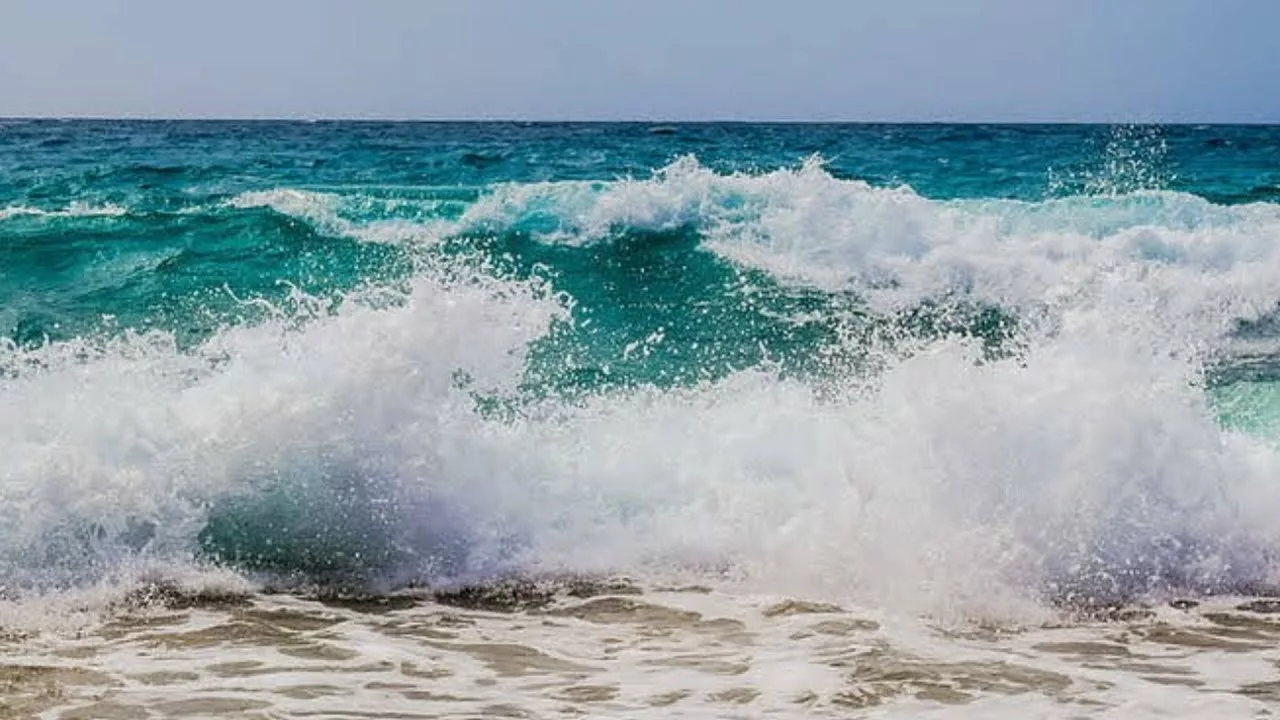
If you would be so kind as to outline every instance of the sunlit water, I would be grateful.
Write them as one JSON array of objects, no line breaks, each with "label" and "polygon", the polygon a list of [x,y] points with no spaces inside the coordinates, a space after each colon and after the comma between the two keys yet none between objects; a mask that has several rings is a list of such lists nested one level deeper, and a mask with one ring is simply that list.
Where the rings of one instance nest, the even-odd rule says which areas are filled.
[{"label": "sunlit water", "polygon": [[1212,717],[1266,717],[1280,698],[1274,595],[1280,584],[1280,364],[1280,139],[1275,128],[691,125],[655,133],[643,125],[1,122],[0,146],[0,717]]}]

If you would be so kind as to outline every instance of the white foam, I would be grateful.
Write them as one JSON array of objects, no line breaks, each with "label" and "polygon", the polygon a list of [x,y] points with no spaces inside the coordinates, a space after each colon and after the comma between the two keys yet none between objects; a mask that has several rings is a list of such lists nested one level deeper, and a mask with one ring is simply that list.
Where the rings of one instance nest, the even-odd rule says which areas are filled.
[{"label": "white foam", "polygon": [[363,241],[390,244],[432,244],[448,234],[453,225],[447,221],[413,222],[401,219],[386,219],[358,220],[348,216],[372,215],[376,217],[401,206],[421,206],[430,211],[441,203],[432,200],[418,201],[407,199],[389,201],[360,196],[352,197],[338,193],[285,188],[242,193],[228,200],[226,206],[235,209],[268,208],[278,213],[304,221],[324,233],[349,237]]},{"label": "white foam", "polygon": [[[757,176],[721,176],[683,160],[651,179],[600,185],[565,183],[499,188],[440,233],[498,231],[540,218],[558,218],[544,242],[602,242],[616,225],[661,230],[696,224],[714,251],[792,281],[854,288],[889,307],[954,293],[1015,308],[1033,320],[1027,353],[1015,359],[982,362],[972,348],[949,339],[889,367],[873,386],[812,385],[757,369],[688,390],[614,392],[571,405],[547,403],[513,419],[477,414],[469,390],[510,391],[520,381],[527,344],[543,336],[561,310],[533,288],[494,281],[448,283],[422,276],[407,302],[374,309],[355,302],[292,331],[291,313],[258,327],[225,330],[195,353],[179,353],[165,336],[128,337],[107,345],[63,344],[33,352],[9,348],[3,367],[40,365],[0,384],[0,502],[0,562],[18,569],[87,573],[119,552],[140,524],[155,528],[143,551],[163,557],[190,554],[207,507],[226,493],[312,482],[357,483],[386,504],[377,527],[349,528],[336,512],[334,534],[389,533],[421,554],[401,577],[474,577],[505,570],[622,570],[658,574],[699,572],[771,592],[850,597],[881,606],[967,616],[1024,612],[1050,594],[1073,596],[1173,587],[1217,590],[1276,583],[1279,451],[1268,441],[1223,431],[1197,384],[1200,358],[1235,318],[1269,310],[1280,291],[1277,209],[1267,205],[1225,210],[1170,193],[1120,201],[1120,219],[1084,200],[1049,203],[933,203],[906,189],[886,190],[832,178],[818,164]],[[365,231],[336,213],[331,196],[280,192],[236,200]]]},{"label": "white foam", "polygon": [[75,201],[62,208],[52,210],[23,205],[14,205],[0,209],[0,221],[17,217],[48,217],[57,218],[80,217],[118,217],[128,214],[129,210],[125,207],[109,203],[101,205],[95,205],[79,201]]},{"label": "white foam", "polygon": [[[20,636],[71,635],[99,627],[104,617],[121,610],[140,613],[163,609],[165,600],[181,600],[184,596],[212,600],[244,598],[255,592],[257,587],[238,574],[187,558],[183,559],[129,558],[110,568],[94,581],[71,588],[16,594],[11,598],[0,594],[0,632]],[[0,593],[12,589],[0,587]]]},{"label": "white foam", "polygon": [[554,182],[495,185],[456,220],[358,222],[341,218],[340,209],[356,200],[338,195],[285,189],[245,195],[232,202],[238,206],[267,206],[334,231],[371,241],[432,243],[457,234],[499,234],[519,229],[542,241],[580,244],[605,241],[619,230],[661,232],[693,227],[705,236],[705,247],[736,262],[765,270],[782,279],[830,288],[853,288],[881,307],[911,305],[923,298],[959,292],[975,298],[1026,310],[1047,304],[1075,306],[1099,293],[1124,294],[1135,283],[1141,293],[1184,305],[1169,314],[1180,317],[1196,315],[1195,308],[1211,308],[1212,324],[1269,309],[1280,288],[1280,252],[1272,239],[1280,230],[1280,207],[1269,203],[1221,208],[1193,195],[1150,190],[1119,196],[1065,198],[1036,203],[995,200],[934,202],[906,188],[877,188],[860,181],[833,178],[816,157],[800,167],[757,174],[720,175],[687,156],[656,172],[652,178],[597,182]]},{"label": "white foam", "polygon": [[[15,378],[0,379],[1,454],[8,459],[0,473],[0,577],[40,582],[94,575],[134,545],[161,557],[191,554],[209,502],[257,477],[283,484],[306,479],[308,473],[378,474],[380,464],[395,460],[421,465],[412,478],[425,480],[443,430],[465,433],[467,394],[458,388],[458,373],[467,373],[472,390],[508,387],[519,378],[525,342],[543,333],[557,306],[531,299],[522,286],[464,284],[447,287],[424,278],[403,304],[383,312],[354,304],[293,334],[294,315],[255,327],[225,330],[194,353],[177,352],[172,338],[163,334],[129,335],[107,342],[73,341],[30,350],[0,345],[0,367]],[[386,449],[386,443],[408,444],[415,449],[402,456]]]},{"label": "white foam", "polygon": [[1087,357],[1057,349],[1017,362],[978,365],[971,354],[952,348],[911,359],[889,372],[879,393],[823,403],[807,387],[752,373],[695,391],[601,400],[558,424],[516,428],[487,457],[506,451],[521,472],[509,478],[487,465],[480,474],[462,462],[447,473],[465,497],[480,483],[502,484],[469,513],[470,525],[531,523],[527,563],[596,568],[702,564],[773,590],[848,597],[893,607],[968,614],[1009,611],[1054,583],[1064,584],[1063,595],[1144,590],[1147,579],[1179,586],[1273,580],[1268,552],[1278,539],[1268,520],[1280,507],[1273,484],[1277,458],[1271,450],[1221,432],[1194,388],[1152,382],[1123,351]]},{"label": "white foam", "polygon": [[1002,304],[1025,305],[1077,294],[1114,273],[1122,283],[1149,280],[1126,273],[1166,273],[1171,284],[1184,284],[1181,275],[1238,273],[1241,277],[1217,284],[1245,303],[1271,302],[1280,255],[1271,239],[1280,229],[1280,207],[1268,204],[1224,208],[1190,195],[1151,191],[1111,198],[1071,198],[1035,203],[1008,201],[931,202],[906,188],[875,188],[860,181],[835,179],[816,158],[797,169],[758,174],[720,175],[685,157],[647,179],[600,184],[577,182],[500,186],[465,212],[453,231],[506,231],[542,214],[555,219],[555,227],[534,234],[548,241],[583,243],[602,240],[619,228],[661,231],[691,226],[705,233],[710,250],[782,277],[833,288],[852,286],[883,302],[910,303],[957,290]]}]

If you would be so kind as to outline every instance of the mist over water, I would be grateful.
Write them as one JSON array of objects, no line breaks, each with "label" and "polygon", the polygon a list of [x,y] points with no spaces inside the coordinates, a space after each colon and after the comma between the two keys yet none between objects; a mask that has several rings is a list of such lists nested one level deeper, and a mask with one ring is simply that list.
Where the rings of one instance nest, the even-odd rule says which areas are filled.
[{"label": "mist over water", "polygon": [[1265,592],[1280,583],[1274,366],[1280,227],[1273,129],[683,126],[670,136],[631,126],[434,126],[26,123],[5,126],[0,157],[0,494],[0,594],[82,587],[140,566],[221,567],[273,585],[317,583],[374,590],[483,581],[513,575],[620,573],[660,581],[691,578],[772,593],[848,599],[876,607],[975,617],[1175,595]]}]

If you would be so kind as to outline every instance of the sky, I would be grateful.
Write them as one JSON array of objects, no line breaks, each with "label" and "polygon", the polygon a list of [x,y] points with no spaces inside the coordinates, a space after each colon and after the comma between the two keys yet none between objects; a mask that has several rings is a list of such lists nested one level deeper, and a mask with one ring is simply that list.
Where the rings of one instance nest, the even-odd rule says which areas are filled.
[{"label": "sky", "polygon": [[217,0],[3,0],[0,4],[0,116],[470,119],[1235,122],[1280,122],[1280,0]]}]

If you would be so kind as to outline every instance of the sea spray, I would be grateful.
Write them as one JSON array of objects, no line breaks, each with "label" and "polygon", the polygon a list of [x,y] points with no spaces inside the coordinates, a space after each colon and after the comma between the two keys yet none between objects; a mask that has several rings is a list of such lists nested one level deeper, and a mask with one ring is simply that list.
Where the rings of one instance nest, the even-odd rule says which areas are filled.
[{"label": "sea spray", "polygon": [[[341,137],[291,126],[241,147],[215,130],[124,125],[146,148],[195,158],[172,173],[127,155],[107,174],[69,158],[42,180],[11,162],[3,169],[0,386],[0,574],[9,594],[94,585],[136,562],[197,568],[219,565],[259,580],[375,589],[480,582],[513,575],[624,573],[660,581],[678,577],[939,614],[984,617],[1046,604],[1078,607],[1183,594],[1257,593],[1276,586],[1276,448],[1267,413],[1276,298],[1280,298],[1280,210],[1270,201],[1225,203],[1221,181],[1195,185],[1200,138],[1188,129],[1094,137],[1110,150],[1096,163],[1073,155],[1077,130],[1044,131],[1038,178],[1008,191],[958,170],[948,191],[934,157],[901,156],[896,178],[874,172],[888,137],[862,129],[832,134],[830,160],[802,151],[758,152],[644,136],[620,160],[582,161],[599,136],[579,129],[389,128],[398,156],[360,126]],[[978,130],[949,152],[986,157],[1030,178],[1006,134]],[[507,148],[479,162],[444,146],[469,132]],[[1046,184],[1049,170],[1077,164],[1087,184]],[[1125,142],[1160,144],[1148,174]],[[350,150],[347,167],[321,161],[335,143]],[[543,141],[565,150],[562,159],[536,164]],[[781,129],[742,128],[782,144],[793,142]],[[1271,182],[1260,169],[1238,182],[1256,188]]]}]

